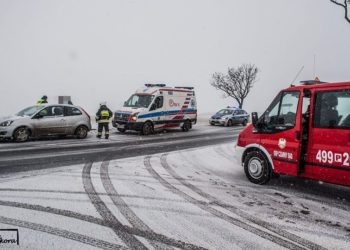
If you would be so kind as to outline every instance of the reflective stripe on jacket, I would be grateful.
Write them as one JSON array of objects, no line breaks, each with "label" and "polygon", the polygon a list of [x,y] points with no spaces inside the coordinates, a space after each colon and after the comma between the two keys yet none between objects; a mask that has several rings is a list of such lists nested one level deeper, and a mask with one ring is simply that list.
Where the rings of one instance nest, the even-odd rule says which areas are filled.
[{"label": "reflective stripe on jacket", "polygon": [[100,123],[109,123],[109,119],[111,118],[109,110],[101,110],[98,116],[98,118],[97,122]]}]

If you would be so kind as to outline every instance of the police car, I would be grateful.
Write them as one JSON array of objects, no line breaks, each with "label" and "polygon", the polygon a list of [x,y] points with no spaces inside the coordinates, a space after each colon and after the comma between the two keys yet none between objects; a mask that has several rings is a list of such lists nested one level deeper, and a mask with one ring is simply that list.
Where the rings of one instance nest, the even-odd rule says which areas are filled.
[{"label": "police car", "polygon": [[235,124],[241,124],[245,127],[248,122],[249,118],[249,114],[245,111],[241,109],[233,107],[228,107],[224,109],[222,109],[212,116],[210,117],[209,122],[210,125],[216,125],[231,126]]},{"label": "police car", "polygon": [[124,132],[127,130],[131,130],[140,131],[143,135],[148,135],[159,129],[174,128],[180,128],[187,133],[197,121],[197,105],[195,93],[193,87],[170,87],[163,84],[145,84],[145,87],[139,89],[126,101],[121,109],[116,111],[112,122],[113,126],[117,128],[119,132]]}]

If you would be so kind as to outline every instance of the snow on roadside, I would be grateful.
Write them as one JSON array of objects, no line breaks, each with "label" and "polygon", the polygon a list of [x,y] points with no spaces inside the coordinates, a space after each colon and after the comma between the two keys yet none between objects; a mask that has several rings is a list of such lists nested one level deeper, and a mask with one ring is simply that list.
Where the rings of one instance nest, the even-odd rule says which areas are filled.
[{"label": "snow on roadside", "polygon": [[[85,165],[80,165],[14,174],[0,179],[0,216],[55,228],[78,234],[103,242],[126,247],[126,243],[107,226],[97,225],[90,221],[94,218],[100,221],[108,212],[124,225],[158,233],[172,240],[184,242],[211,249],[233,249],[238,248],[281,249],[281,245],[257,236],[250,228],[258,228],[263,234],[270,231],[258,224],[260,220],[271,224],[279,230],[298,236],[304,240],[331,249],[347,249],[350,241],[349,201],[331,197],[330,193],[341,189],[343,196],[350,197],[349,190],[331,185],[320,185],[314,182],[297,180],[289,177],[282,177],[265,186],[259,186],[249,183],[244,174],[242,167],[234,161],[234,144],[226,144],[174,152],[147,157],[143,156],[101,163],[97,162],[93,163],[89,175],[82,173]],[[71,249],[78,248],[81,242],[55,235],[19,227],[21,247],[30,248],[45,249]],[[83,179],[89,177],[98,197],[105,206],[103,211],[96,209],[88,195]],[[236,220],[248,225],[249,231],[231,223]],[[66,211],[74,212],[72,217],[57,214]],[[148,248],[152,243],[143,237],[142,241]],[[90,222],[82,220],[82,216],[89,216]],[[108,169],[108,174],[101,174],[101,169]],[[115,193],[106,194],[106,187],[110,189]],[[1,223],[1,229],[9,226]]]}]

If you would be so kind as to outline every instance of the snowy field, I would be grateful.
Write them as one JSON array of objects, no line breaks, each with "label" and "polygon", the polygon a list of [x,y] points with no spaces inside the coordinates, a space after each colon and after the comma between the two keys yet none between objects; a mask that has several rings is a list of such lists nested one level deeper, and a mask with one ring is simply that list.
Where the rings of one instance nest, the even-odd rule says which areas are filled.
[{"label": "snowy field", "polygon": [[[349,249],[350,243],[350,189],[288,177],[284,177],[271,181],[267,186],[258,186],[248,182],[240,165],[234,162],[234,143],[187,150],[118,160],[108,160],[52,169],[13,174],[0,178],[0,228],[10,228],[19,229],[20,248],[27,249],[147,249],[317,249]],[[7,246],[14,249],[18,246]]]}]

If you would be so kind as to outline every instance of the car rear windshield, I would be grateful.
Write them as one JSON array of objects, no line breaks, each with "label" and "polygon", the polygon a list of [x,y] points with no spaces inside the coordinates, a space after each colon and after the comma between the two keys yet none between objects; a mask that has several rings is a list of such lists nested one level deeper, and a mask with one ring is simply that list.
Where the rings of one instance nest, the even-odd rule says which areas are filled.
[{"label": "car rear windshield", "polygon": [[29,107],[25,109],[24,109],[16,114],[18,116],[32,116],[34,114],[38,111],[44,108],[42,107],[44,106],[33,106]]},{"label": "car rear windshield", "polygon": [[153,95],[146,95],[134,94],[125,102],[124,107],[142,108],[148,108],[152,101],[154,97]]}]

